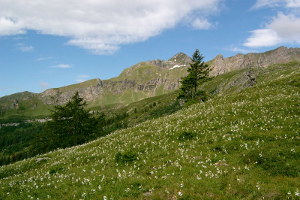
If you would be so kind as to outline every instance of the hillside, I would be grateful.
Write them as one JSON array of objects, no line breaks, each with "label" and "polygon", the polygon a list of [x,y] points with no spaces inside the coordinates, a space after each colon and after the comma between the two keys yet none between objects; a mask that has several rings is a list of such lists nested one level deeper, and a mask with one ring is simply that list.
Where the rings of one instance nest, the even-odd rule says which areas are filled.
[{"label": "hillside", "polygon": [[126,69],[117,77],[106,80],[95,79],[90,81],[61,88],[47,90],[41,94],[42,101],[47,104],[61,104],[66,103],[76,90],[88,101],[91,107],[114,105],[125,105],[147,98],[168,93],[178,89],[181,77],[185,76],[187,67],[191,61],[190,57],[183,53],[178,53],[167,61],[159,60],[148,61],[139,63]]},{"label": "hillside", "polygon": [[[0,118],[15,115],[23,115],[29,117],[36,117],[49,114],[49,109],[54,105],[66,103],[75,92],[79,91],[80,95],[89,103],[90,108],[97,110],[106,106],[113,107],[122,107],[139,100],[172,92],[179,88],[181,78],[186,75],[186,71],[191,61],[190,57],[183,53],[179,53],[168,60],[154,60],[139,63],[126,69],[117,77],[106,80],[94,79],[81,83],[59,88],[49,89],[39,94],[35,94],[27,92],[16,94],[0,98]],[[252,53],[244,55],[240,54],[225,59],[221,54],[214,59],[208,62],[212,70],[211,76],[219,75],[237,70],[255,68],[257,67],[262,69],[269,65],[296,61],[300,61],[300,48],[290,48],[282,47],[263,53]],[[241,79],[239,82],[246,81]]]},{"label": "hillside", "polygon": [[[300,159],[300,125],[299,121],[300,87],[300,64],[295,62],[287,64],[275,65],[251,71],[232,72],[221,77],[225,82],[217,87],[206,86],[219,95],[205,103],[200,103],[181,110],[171,115],[147,121],[133,127],[117,131],[110,135],[81,146],[55,151],[6,166],[0,167],[0,199],[180,199],[300,199],[300,170],[299,165]],[[255,84],[251,82],[236,81],[247,87],[237,87],[229,80],[240,80],[238,74],[248,77],[255,73]],[[258,74],[256,70],[265,72]]]}]

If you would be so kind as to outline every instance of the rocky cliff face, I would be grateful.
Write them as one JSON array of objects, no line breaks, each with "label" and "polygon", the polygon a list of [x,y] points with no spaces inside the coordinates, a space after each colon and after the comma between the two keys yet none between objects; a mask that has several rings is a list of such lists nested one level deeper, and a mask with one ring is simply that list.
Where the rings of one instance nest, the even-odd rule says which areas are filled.
[{"label": "rocky cliff face", "polygon": [[210,60],[211,75],[215,76],[221,74],[222,74],[238,69],[250,67],[265,67],[274,64],[285,63],[293,61],[300,61],[300,48],[293,48],[279,47],[277,49],[263,53],[252,53],[244,55],[243,54],[239,54],[233,57],[225,58],[221,55],[216,56],[211,62]]},{"label": "rocky cliff face", "polygon": [[61,88],[57,88],[49,89],[40,94],[39,97],[45,104],[50,104],[59,105],[67,103],[70,99],[75,93],[77,91],[79,92],[80,96],[81,96],[87,101],[91,101],[98,97],[102,92],[103,88],[103,84],[101,80],[99,79],[94,79],[81,84],[77,84]]}]

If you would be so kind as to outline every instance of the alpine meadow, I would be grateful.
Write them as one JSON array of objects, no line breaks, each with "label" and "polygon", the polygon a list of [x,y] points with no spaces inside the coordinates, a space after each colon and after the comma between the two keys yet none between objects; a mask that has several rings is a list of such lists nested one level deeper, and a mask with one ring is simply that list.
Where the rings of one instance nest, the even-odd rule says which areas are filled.
[{"label": "alpine meadow", "polygon": [[256,0],[252,1],[232,0],[73,0],[48,1],[44,0],[0,0],[0,200],[300,200],[300,0]]},{"label": "alpine meadow", "polygon": [[[180,91],[176,90],[170,93],[141,100],[122,107],[102,107],[101,112],[105,117],[127,113],[117,119],[119,123],[128,125],[116,127],[110,132],[99,138],[81,145],[63,149],[58,149],[7,165],[0,166],[0,199],[179,199],[183,200],[194,199],[299,199],[300,193],[300,123],[299,119],[300,115],[300,63],[295,60],[284,64],[272,64],[264,67],[254,66],[241,68],[215,76],[200,84],[198,90],[205,91],[208,99],[188,104],[180,100]],[[262,55],[271,55],[271,51]],[[65,115],[65,120],[71,118]]]}]

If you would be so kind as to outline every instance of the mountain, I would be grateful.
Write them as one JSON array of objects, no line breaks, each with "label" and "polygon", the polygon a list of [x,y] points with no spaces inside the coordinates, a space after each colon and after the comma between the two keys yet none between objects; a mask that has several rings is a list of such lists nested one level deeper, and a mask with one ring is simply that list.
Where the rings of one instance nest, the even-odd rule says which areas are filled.
[{"label": "mountain", "polygon": [[51,89],[47,90],[40,95],[40,99],[46,104],[65,104],[77,89],[81,95],[89,102],[94,105],[98,105],[121,104],[125,105],[139,100],[145,98],[159,95],[171,92],[178,88],[181,77],[185,75],[186,70],[191,60],[185,53],[178,53],[168,61],[158,60],[146,61],[135,65],[126,69],[117,77],[107,80],[96,79],[81,83],[61,88]]},{"label": "mountain", "polygon": [[117,77],[106,80],[95,79],[76,84],[63,87],[50,89],[38,94],[27,92],[7,96],[0,98],[0,107],[9,114],[14,113],[17,111],[21,112],[20,109],[24,111],[23,114],[34,115],[39,115],[44,114],[54,105],[60,105],[66,103],[76,91],[88,102],[90,107],[97,107],[110,105],[119,106],[128,104],[145,98],[168,93],[178,89],[180,80],[185,74],[191,60],[192,59],[183,53],[178,53],[170,59],[166,61],[160,60],[153,60],[139,63],[126,69]]},{"label": "mountain", "polygon": [[231,57],[225,58],[221,55],[216,56],[214,59],[208,62],[212,70],[210,74],[214,76],[226,73],[237,69],[253,67],[265,67],[269,66],[273,64],[286,63],[294,61],[300,61],[300,48],[296,48],[278,47],[280,48],[262,53],[250,53],[245,55],[241,54]]},{"label": "mountain", "polygon": [[[250,69],[255,76],[255,84],[250,87],[238,88],[235,84],[239,77],[243,77],[249,73],[249,69],[243,68],[218,76],[205,85],[209,91],[224,92],[207,101],[184,108],[173,114],[144,122],[115,132],[109,135],[79,146],[54,151],[5,166],[0,167],[0,199],[14,200],[19,199],[120,199],[124,200],[143,199],[168,199],[172,200],[205,199],[300,199],[300,181],[299,112],[300,98],[299,94],[300,84],[300,64],[295,62],[286,64],[278,64],[267,67]],[[163,97],[154,97],[132,104],[130,110],[138,109],[146,109],[149,105],[163,100]],[[248,82],[239,82],[243,87]]]},{"label": "mountain", "polygon": [[[26,115],[40,115],[47,114],[49,108],[54,105],[66,103],[75,92],[79,91],[80,95],[88,102],[90,107],[97,109],[104,106],[112,106],[119,107],[146,98],[168,93],[173,91],[179,88],[181,78],[186,75],[186,71],[191,61],[190,57],[183,53],[178,53],[167,61],[161,60],[154,60],[139,63],[126,69],[117,77],[107,80],[94,79],[81,83],[59,88],[49,89],[39,94],[35,94],[27,92],[0,98],[0,113],[12,113],[21,112]],[[225,58],[221,55],[208,62],[211,68],[211,75],[214,76],[240,69],[263,68],[272,64],[285,63],[295,61],[300,61],[300,48],[293,48],[279,47],[277,49],[263,53],[239,54],[233,57]],[[251,79],[251,72],[247,72],[244,77],[240,77],[238,82],[249,81],[246,79]]]}]

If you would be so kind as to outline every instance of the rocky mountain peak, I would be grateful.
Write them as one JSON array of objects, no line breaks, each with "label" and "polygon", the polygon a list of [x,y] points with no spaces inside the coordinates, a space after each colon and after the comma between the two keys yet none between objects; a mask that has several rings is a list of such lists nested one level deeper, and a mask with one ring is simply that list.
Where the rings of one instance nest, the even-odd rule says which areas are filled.
[{"label": "rocky mountain peak", "polygon": [[276,49],[272,51],[280,51],[278,52],[282,51],[286,51],[290,48],[288,48],[284,46],[281,46]]},{"label": "rocky mountain peak", "polygon": [[224,59],[223,55],[219,54],[213,59],[216,60],[223,60]]},{"label": "rocky mountain peak", "polygon": [[184,53],[182,52],[180,52],[178,53],[168,60],[171,62],[175,62],[179,64],[188,64],[192,61],[190,57]]},{"label": "rocky mountain peak", "polygon": [[192,61],[192,60],[189,56],[184,53],[180,52],[181,53],[178,53],[168,60],[158,60],[160,59],[148,61],[145,63],[151,63],[149,64],[155,65],[161,68],[168,69],[173,69],[175,65],[175,68],[183,66],[188,66]]}]

